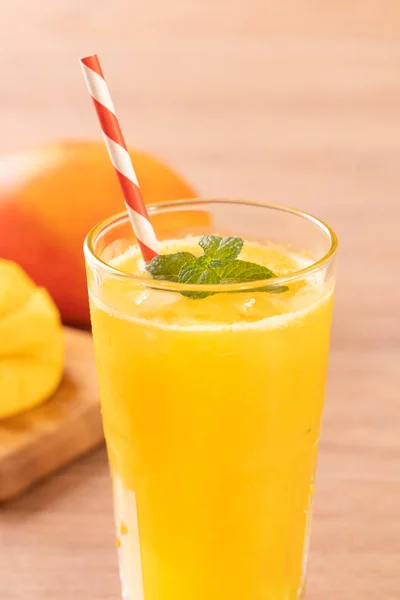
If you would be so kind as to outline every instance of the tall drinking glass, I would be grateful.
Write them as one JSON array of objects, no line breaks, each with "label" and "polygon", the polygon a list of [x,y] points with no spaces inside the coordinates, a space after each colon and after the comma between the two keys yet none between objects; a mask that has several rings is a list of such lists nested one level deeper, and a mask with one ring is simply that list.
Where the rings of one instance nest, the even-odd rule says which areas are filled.
[{"label": "tall drinking glass", "polygon": [[[317,219],[296,210],[265,204],[228,200],[197,200],[164,204],[151,209],[150,216],[164,254],[184,250],[200,254],[199,235],[241,236],[245,241],[242,259],[267,265],[278,275],[278,279],[222,285],[195,286],[152,279],[145,272],[127,216],[121,213],[102,222],[89,233],[85,245],[90,303],[104,427],[113,484],[117,542],[123,597],[129,600],[296,600],[303,597],[316,464],[325,384],[333,297],[336,236],[329,227]],[[213,295],[193,300],[180,292],[211,291]]]}]

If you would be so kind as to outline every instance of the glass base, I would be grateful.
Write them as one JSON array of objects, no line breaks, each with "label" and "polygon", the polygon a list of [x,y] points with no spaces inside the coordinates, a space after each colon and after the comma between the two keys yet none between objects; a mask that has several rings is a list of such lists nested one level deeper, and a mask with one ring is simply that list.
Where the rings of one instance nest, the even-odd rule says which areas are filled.
[{"label": "glass base", "polygon": [[[122,594],[122,600],[163,600],[171,598],[183,598],[190,600],[202,598],[212,589],[212,598],[223,598],[224,594],[219,590],[230,590],[229,598],[243,598],[243,591],[248,589],[247,600],[258,600],[262,598],[269,600],[304,600],[305,596],[304,580],[308,551],[308,543],[304,549],[302,571],[297,579],[290,578],[290,573],[285,573],[284,563],[279,577],[273,572],[268,573],[267,577],[258,578],[251,575],[253,562],[249,555],[246,563],[236,561],[236,566],[239,571],[244,564],[242,579],[236,577],[237,571],[231,571],[228,564],[223,563],[224,554],[213,556],[219,563],[219,555],[224,572],[219,572],[214,561],[209,561],[206,567],[201,562],[197,570],[194,562],[190,563],[184,553],[177,555],[173,550],[176,539],[172,531],[161,562],[154,553],[150,554],[152,546],[141,546],[138,521],[137,496],[135,492],[125,487],[120,478],[113,473],[114,503],[119,566]],[[309,535],[309,523],[305,524],[305,532]],[[240,589],[236,589],[233,581],[239,581]],[[303,581],[299,584],[300,576]],[[231,557],[235,560],[236,554]],[[309,507],[311,511],[311,501]]]}]

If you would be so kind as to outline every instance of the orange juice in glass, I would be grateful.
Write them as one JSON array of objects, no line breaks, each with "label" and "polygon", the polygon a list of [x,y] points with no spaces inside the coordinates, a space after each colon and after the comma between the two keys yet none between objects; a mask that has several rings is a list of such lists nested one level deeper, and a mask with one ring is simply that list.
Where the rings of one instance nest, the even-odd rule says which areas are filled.
[{"label": "orange juice in glass", "polygon": [[[240,259],[269,267],[279,278],[241,283],[196,285],[153,279],[146,271],[126,215],[117,215],[93,228],[85,243],[90,303],[104,426],[113,483],[116,529],[123,597],[130,600],[297,600],[303,596],[317,453],[323,404],[333,297],[336,236],[324,223],[299,211],[270,205],[230,200],[198,200],[161,205],[151,209],[150,217],[160,240],[161,253],[190,252],[197,256],[203,252],[198,243],[203,235],[240,236],[244,241]],[[193,226],[193,210],[204,217],[199,232]]]}]

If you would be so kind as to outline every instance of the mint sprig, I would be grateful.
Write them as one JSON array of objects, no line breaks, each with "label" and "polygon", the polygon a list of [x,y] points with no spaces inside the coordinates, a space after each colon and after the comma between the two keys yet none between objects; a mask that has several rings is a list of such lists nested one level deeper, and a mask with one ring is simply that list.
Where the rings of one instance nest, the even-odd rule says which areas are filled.
[{"label": "mint sprig", "polygon": [[[242,249],[244,242],[240,237],[224,237],[209,235],[201,238],[199,244],[205,253],[199,257],[187,252],[179,252],[174,254],[160,255],[145,264],[146,271],[151,274],[154,279],[190,284],[222,284],[242,283],[273,278],[277,276],[271,270],[264,266],[237,259]],[[286,292],[289,288],[285,286],[277,286],[270,285],[258,288],[251,291],[263,291],[271,293],[279,293]],[[201,299],[214,294],[216,292],[180,292],[184,296],[194,299]]]}]

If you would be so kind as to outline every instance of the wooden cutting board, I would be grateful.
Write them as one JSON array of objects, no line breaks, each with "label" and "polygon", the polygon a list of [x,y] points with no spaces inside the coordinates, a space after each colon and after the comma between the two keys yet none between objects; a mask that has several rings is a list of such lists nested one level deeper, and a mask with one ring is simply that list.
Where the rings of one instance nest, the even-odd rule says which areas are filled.
[{"label": "wooden cutting board", "polygon": [[0,422],[0,502],[7,500],[23,491],[35,482],[71,461],[102,442],[103,436],[99,407],[97,382],[91,334],[65,327],[66,361],[64,378],[57,392],[44,404],[25,413]]}]

